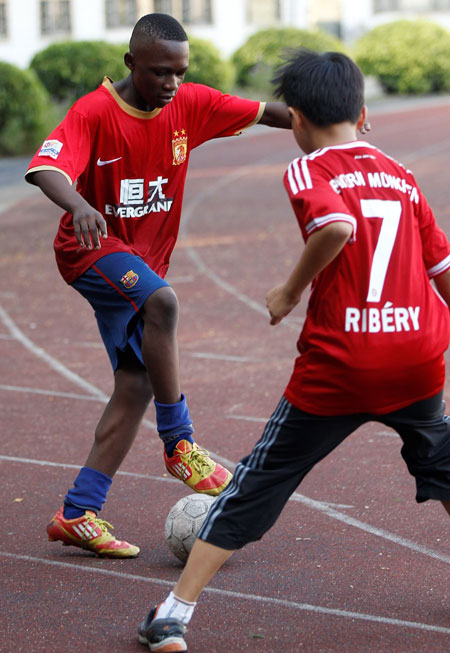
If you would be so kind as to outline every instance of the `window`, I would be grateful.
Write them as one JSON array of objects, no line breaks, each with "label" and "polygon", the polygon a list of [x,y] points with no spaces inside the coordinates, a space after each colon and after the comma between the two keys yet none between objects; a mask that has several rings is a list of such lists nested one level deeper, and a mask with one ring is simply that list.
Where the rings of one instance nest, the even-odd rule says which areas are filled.
[{"label": "window", "polygon": [[154,0],[154,11],[158,13],[160,13],[171,14],[173,10],[172,5],[172,0]]},{"label": "window", "polygon": [[137,15],[136,0],[106,0],[105,4],[106,22],[106,26],[110,28],[129,26],[134,26],[137,20]]},{"label": "window", "polygon": [[0,38],[8,36],[7,35],[7,13],[6,0],[0,0]]},{"label": "window", "polygon": [[169,14],[185,25],[203,23],[212,24],[212,0],[154,0],[154,11]]},{"label": "window", "polygon": [[41,35],[46,35],[58,33],[70,33],[71,27],[71,4],[70,0],[41,0],[40,7]]},{"label": "window", "polygon": [[281,17],[281,11],[280,0],[248,0],[247,7],[247,19],[250,24],[264,26],[271,25],[279,21]]},{"label": "window", "polygon": [[374,0],[374,12],[377,13],[387,11],[446,11],[450,10],[450,0]]},{"label": "window", "polygon": [[205,23],[210,25],[212,22],[212,13],[211,0],[182,0],[182,11],[181,22],[185,24]]}]

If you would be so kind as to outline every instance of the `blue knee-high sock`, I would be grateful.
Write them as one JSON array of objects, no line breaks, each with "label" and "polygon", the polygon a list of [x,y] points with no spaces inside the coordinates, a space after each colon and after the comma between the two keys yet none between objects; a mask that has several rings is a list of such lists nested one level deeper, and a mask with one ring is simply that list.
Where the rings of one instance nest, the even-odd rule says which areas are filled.
[{"label": "blue knee-high sock", "polygon": [[192,435],[194,431],[185,397],[186,396],[182,395],[181,401],[174,404],[161,404],[155,400],[157,427],[159,436],[164,442],[166,454],[171,457],[177,444],[180,440],[185,439],[192,443],[194,442]]},{"label": "blue knee-high sock", "polygon": [[64,501],[64,517],[67,519],[73,519],[84,515],[86,510],[91,510],[97,514],[102,508],[103,504],[106,500],[107,493],[113,480],[105,474],[96,470],[86,467],[82,467],[75,481],[73,488],[68,491]]}]

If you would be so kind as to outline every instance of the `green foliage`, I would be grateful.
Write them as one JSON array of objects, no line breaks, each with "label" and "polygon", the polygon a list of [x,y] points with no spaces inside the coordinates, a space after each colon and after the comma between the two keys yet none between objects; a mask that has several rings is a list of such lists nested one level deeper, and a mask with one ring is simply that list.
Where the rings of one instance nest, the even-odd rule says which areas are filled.
[{"label": "green foliage", "polygon": [[207,85],[225,92],[229,91],[234,81],[234,68],[230,62],[222,60],[219,52],[210,41],[189,36],[190,62],[188,71],[184,80]]},{"label": "green foliage", "polygon": [[400,20],[376,27],[361,38],[355,45],[355,59],[365,74],[375,76],[387,93],[420,94],[446,91],[450,91],[450,32],[436,24],[422,20]]},{"label": "green foliage", "polygon": [[344,47],[341,41],[321,31],[311,31],[294,28],[270,28],[255,33],[234,53],[232,60],[236,68],[238,84],[244,87],[252,86],[270,93],[270,81],[276,69],[283,60],[283,56],[287,51],[297,48],[302,47],[317,51],[344,51]]},{"label": "green foliage", "polygon": [[115,81],[124,78],[129,72],[123,61],[123,57],[128,48],[124,45],[119,45],[98,41],[63,41],[49,46],[35,55],[32,60],[30,66],[36,73],[54,100],[72,102],[89,92],[95,90],[102,81],[104,75],[108,75]]},{"label": "green foliage", "polygon": [[47,92],[32,71],[24,70],[5,62],[0,62],[0,155],[4,156],[26,154],[35,151],[54,126],[55,118]]}]

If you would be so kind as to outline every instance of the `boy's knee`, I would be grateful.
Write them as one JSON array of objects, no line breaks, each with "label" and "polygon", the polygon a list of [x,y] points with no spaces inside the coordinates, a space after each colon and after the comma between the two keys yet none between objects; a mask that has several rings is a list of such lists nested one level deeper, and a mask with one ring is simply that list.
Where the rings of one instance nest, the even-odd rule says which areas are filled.
[{"label": "boy's knee", "polygon": [[164,286],[150,295],[146,301],[143,308],[143,316],[145,324],[167,331],[172,331],[176,329],[178,318],[178,301],[175,293],[172,288],[168,286]]}]

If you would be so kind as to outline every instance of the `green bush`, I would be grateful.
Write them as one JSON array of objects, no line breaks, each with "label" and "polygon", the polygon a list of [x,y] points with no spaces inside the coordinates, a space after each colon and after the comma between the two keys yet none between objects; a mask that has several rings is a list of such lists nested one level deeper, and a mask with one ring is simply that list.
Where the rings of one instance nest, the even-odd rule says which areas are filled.
[{"label": "green bush", "polygon": [[420,94],[446,91],[450,91],[450,32],[436,24],[422,20],[400,20],[376,27],[356,42],[354,54],[355,59],[365,74],[375,76],[387,93]]},{"label": "green bush", "polygon": [[187,81],[204,84],[211,86],[225,92],[229,91],[234,81],[234,69],[231,63],[223,60],[215,46],[209,41],[189,36],[190,56],[190,62],[188,71],[185,77],[185,81]]},{"label": "green bush", "polygon": [[245,88],[249,86],[270,92],[270,81],[276,69],[282,61],[283,55],[287,50],[302,47],[318,51],[344,51],[344,47],[341,41],[321,31],[311,31],[294,28],[269,28],[253,34],[234,54],[232,58],[237,74],[237,83]]},{"label": "green bush", "polygon": [[101,82],[104,75],[108,75],[115,81],[124,78],[129,72],[123,61],[124,54],[127,50],[127,46],[112,44],[100,41],[63,41],[49,46],[35,55],[32,60],[30,66],[36,73],[44,86],[55,100],[72,102],[83,95],[96,89]]},{"label": "green bush", "polygon": [[5,62],[0,62],[0,155],[7,156],[25,154],[35,151],[39,145],[55,125],[55,117],[48,94],[32,71],[24,70]]}]

